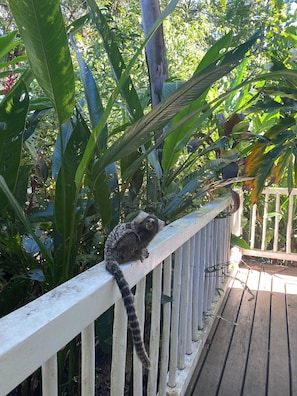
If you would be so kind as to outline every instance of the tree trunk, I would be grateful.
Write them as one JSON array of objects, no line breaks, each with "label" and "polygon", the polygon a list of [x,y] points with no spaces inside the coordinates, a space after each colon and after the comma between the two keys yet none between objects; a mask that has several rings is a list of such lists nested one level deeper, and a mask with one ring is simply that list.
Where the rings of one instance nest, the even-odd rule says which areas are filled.
[{"label": "tree trunk", "polygon": [[[161,25],[146,46],[146,60],[148,69],[150,84],[152,107],[155,107],[161,100],[161,95],[163,83],[168,78],[168,73],[164,38],[163,29]],[[159,0],[140,0],[144,34],[146,38],[154,23],[160,15],[160,9]]]}]

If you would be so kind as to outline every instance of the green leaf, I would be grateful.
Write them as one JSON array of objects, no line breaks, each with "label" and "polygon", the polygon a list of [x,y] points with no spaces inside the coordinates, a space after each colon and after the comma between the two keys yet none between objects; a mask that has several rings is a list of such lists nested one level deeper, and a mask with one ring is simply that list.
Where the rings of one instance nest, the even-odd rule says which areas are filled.
[{"label": "green leaf", "polygon": [[243,249],[250,249],[249,245],[248,244],[244,239],[233,234],[231,234],[231,245],[233,246],[237,246]]},{"label": "green leaf", "polygon": [[[227,74],[236,67],[246,52],[255,41],[256,36],[235,49],[227,53],[225,57],[217,67],[216,62],[203,69],[200,73],[194,76],[175,92],[164,101],[152,109],[152,111],[135,123],[103,154],[101,163],[102,168],[111,162],[121,159],[124,156],[135,150],[141,145],[145,143],[150,137],[150,132],[157,130],[161,130],[169,121],[173,119],[176,114],[190,104],[200,96],[216,81]],[[96,128],[92,133],[97,133]],[[90,154],[86,151],[86,156]]]},{"label": "green leaf", "polygon": [[254,190],[255,197],[258,197],[265,186],[265,182],[266,180],[270,175],[273,167],[276,160],[281,154],[283,150],[283,146],[276,146],[267,153],[266,153],[264,157],[261,161],[261,166],[255,179],[256,183],[255,192]]},{"label": "green leaf", "polygon": [[[67,134],[66,138],[59,144],[63,151],[61,164],[58,175],[56,184],[54,210],[54,215],[56,231],[55,238],[55,261],[57,270],[63,271],[61,274],[56,274],[56,278],[66,280],[73,275],[75,259],[77,252],[78,241],[83,224],[85,210],[81,189],[76,187],[75,180],[75,173],[80,162],[90,135],[89,129],[79,113],[72,121],[72,131],[70,127],[66,128]],[[62,133],[59,138],[63,140]]]},{"label": "green leaf", "polygon": [[[85,96],[87,103],[91,125],[94,129],[100,120],[103,114],[104,110],[102,103],[95,80],[90,69],[82,57],[81,53],[79,52],[73,37],[71,34],[70,40],[74,50],[79,66],[81,79],[83,84]],[[100,135],[99,142],[99,146],[102,151],[106,148],[107,138],[107,128],[105,124],[103,131]]]},{"label": "green leaf", "polygon": [[200,62],[193,75],[197,74],[212,63],[222,58],[222,50],[225,49],[227,50],[230,46],[232,41],[233,35],[231,31],[224,36],[215,42],[210,49],[209,49]]},{"label": "green leaf", "polygon": [[[202,117],[198,120],[196,115],[195,115],[170,135],[165,141],[162,154],[162,166],[166,174],[174,165],[178,159],[181,151],[194,131],[198,128],[202,121],[208,117]],[[207,52],[202,59],[195,71],[194,76],[198,74],[207,67],[215,63],[217,60],[222,59],[222,50],[230,47],[232,39],[232,33],[230,32],[216,42]],[[211,86],[210,84],[207,90],[205,90],[201,97],[194,101],[191,105],[181,112],[173,119],[173,123],[180,121],[185,115],[190,114],[201,107],[206,104],[205,98]]]},{"label": "green leaf", "polygon": [[270,130],[266,132],[264,136],[270,139],[274,144],[278,144],[282,142],[284,132],[289,128],[295,125],[296,125],[296,119],[293,117],[284,117],[286,118],[281,118],[278,124],[273,126]]},{"label": "green leaf", "polygon": [[16,37],[17,31],[12,31],[12,32],[6,35],[1,36],[0,39],[0,59],[1,59],[10,52],[10,51],[21,43],[21,40],[17,40]]},{"label": "green leaf", "polygon": [[[90,168],[87,180],[89,186],[93,192],[100,211],[103,226],[105,227],[110,222],[112,215],[112,203],[116,202],[115,196],[110,200],[110,193],[114,190],[118,190],[118,177],[116,167],[113,165],[113,170],[110,175],[102,173],[97,176],[96,168],[97,162],[95,161]],[[104,110],[100,96],[97,87],[96,83],[91,71],[78,50],[73,37],[71,35],[70,39],[76,55],[80,70],[81,79],[83,84],[88,107],[90,120],[92,128],[95,128],[99,122],[103,114]],[[96,149],[98,157],[100,156],[100,151],[106,150],[107,140],[107,134],[108,132],[106,124],[103,130],[99,137],[99,144]],[[112,179],[116,184],[111,191],[109,183]],[[115,212],[118,210],[114,208]]]},{"label": "green leaf", "polygon": [[25,46],[32,71],[38,82],[53,103],[58,115],[60,124],[72,115],[74,107],[74,76],[71,58],[62,14],[60,8],[60,4],[59,0],[49,0],[45,1],[35,0],[9,0],[10,8],[18,26],[21,37]]},{"label": "green leaf", "polygon": [[[4,98],[0,106],[0,170],[1,174],[6,181],[9,189],[14,191],[16,185],[20,163],[23,140],[23,135],[29,103],[29,98],[26,87],[21,80]],[[1,192],[0,197],[0,211],[4,209],[7,203],[6,197]]]},{"label": "green leaf", "polygon": [[10,190],[4,178],[0,174],[0,188],[6,196],[10,204],[14,210],[18,217],[25,227],[27,231],[32,237],[37,244],[43,257],[47,260],[47,263],[51,270],[53,269],[53,262],[51,254],[40,240],[36,235],[30,223],[23,210],[19,204]]},{"label": "green leaf", "polygon": [[[90,10],[90,14],[94,24],[101,35],[106,52],[113,71],[115,76],[116,81],[119,81],[126,67],[124,60],[119,50],[116,39],[112,31],[110,30],[105,17],[96,4],[95,0],[87,0]],[[123,96],[129,112],[130,118],[135,121],[142,117],[143,113],[140,101],[132,80],[129,75],[121,88],[121,95]]]},{"label": "green leaf", "polygon": [[[142,53],[143,49],[154,33],[159,27],[162,23],[165,18],[173,11],[178,1],[179,0],[172,0],[166,7],[163,11],[161,15],[154,24],[150,32],[139,49],[137,51],[123,72],[115,90],[110,98],[103,115],[99,123],[96,128],[92,132],[92,137],[89,141],[82,160],[76,174],[76,183],[78,186],[82,184],[83,177],[90,161],[92,160],[94,151],[99,137],[105,125],[116,99],[120,92],[123,86],[129,77],[131,70],[134,66],[138,58]],[[111,160],[104,164],[102,170],[110,163],[115,162],[112,158]],[[131,147],[133,148],[123,155],[127,155],[135,151],[135,147]],[[137,147],[141,146],[142,142],[137,146]],[[124,157],[122,155],[119,159]]]}]

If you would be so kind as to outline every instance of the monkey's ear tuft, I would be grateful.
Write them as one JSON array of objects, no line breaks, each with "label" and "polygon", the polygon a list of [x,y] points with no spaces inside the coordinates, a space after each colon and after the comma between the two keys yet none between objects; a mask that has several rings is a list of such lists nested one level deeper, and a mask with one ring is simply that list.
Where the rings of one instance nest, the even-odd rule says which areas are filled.
[{"label": "monkey's ear tuft", "polygon": [[149,215],[149,214],[143,211],[140,211],[138,215],[134,218],[133,222],[137,224],[139,224],[143,222]]},{"label": "monkey's ear tuft", "polygon": [[164,228],[165,222],[159,219],[158,220],[158,231],[160,231]]}]

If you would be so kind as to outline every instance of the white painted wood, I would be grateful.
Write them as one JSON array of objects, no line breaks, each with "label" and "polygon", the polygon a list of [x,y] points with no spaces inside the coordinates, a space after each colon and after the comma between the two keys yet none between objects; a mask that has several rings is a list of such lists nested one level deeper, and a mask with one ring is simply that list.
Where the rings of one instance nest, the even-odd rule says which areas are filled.
[{"label": "white painted wood", "polygon": [[226,256],[226,261],[228,264],[228,272],[232,270],[230,266],[230,262],[231,250],[230,248],[231,244],[231,235],[232,231],[231,222],[230,216],[228,219],[227,217],[225,221],[226,223],[225,234],[226,242],[223,246]]},{"label": "white painted wood", "polygon": [[256,222],[257,206],[255,203],[252,207],[252,212],[251,229],[251,235],[250,248],[253,249],[254,249],[255,243],[255,230]]},{"label": "white painted wood", "polygon": [[203,312],[207,312],[209,307],[208,301],[209,289],[209,272],[208,274],[209,268],[209,262],[208,258],[209,250],[209,229],[207,225],[205,228],[205,236],[203,246],[202,244],[203,253],[204,259],[203,257],[204,265],[204,285],[203,306]]},{"label": "white painted wood", "polygon": [[279,230],[280,212],[280,193],[278,192],[276,192],[275,211],[275,220],[274,233],[273,248],[273,252],[279,251],[278,250],[278,244]]},{"label": "white painted wood", "polygon": [[82,396],[87,396],[95,394],[95,338],[94,321],[89,326],[82,331],[81,336],[81,342],[82,364],[82,370],[81,374],[82,382],[81,387],[82,385]]},{"label": "white painted wood", "polygon": [[220,254],[220,250],[219,246],[222,246],[222,236],[221,232],[220,221],[222,219],[214,219],[214,261],[216,266],[217,272],[216,270],[215,287],[215,292],[216,294],[216,290],[220,287],[220,285],[222,274],[222,262]]},{"label": "white painted wood", "polygon": [[206,312],[210,310],[212,301],[213,287],[213,279],[214,275],[212,272],[211,273],[213,264],[212,257],[213,245],[212,238],[213,240],[212,229],[212,222],[211,222],[206,226],[207,230],[207,234],[206,247],[207,247],[206,258],[207,259],[206,264],[208,272],[206,274],[207,291],[206,298]]},{"label": "white painted wood", "polygon": [[[255,248],[255,238],[256,216],[256,205],[253,206],[253,209],[251,223],[251,232],[250,249],[242,249],[242,254],[248,256],[261,257],[270,259],[274,259],[286,261],[297,261],[297,252],[292,252],[292,245],[293,223],[294,215],[293,210],[294,198],[297,194],[297,188],[292,189],[289,195],[288,188],[273,188],[271,187],[266,189],[261,193],[265,195],[265,204],[263,225],[262,232],[261,250]],[[275,219],[273,245],[272,250],[267,250],[265,244],[267,228],[267,203],[271,195],[275,196],[275,210],[276,214]],[[286,251],[279,251],[280,246],[279,243],[279,238],[281,237],[279,229],[280,221],[280,196],[282,195],[289,196],[288,204],[287,211],[284,207],[284,211],[288,213],[288,218],[284,220],[287,222],[286,234]]]},{"label": "white painted wood", "polygon": [[186,354],[191,354],[192,352],[192,331],[193,323],[192,325],[193,317],[193,269],[194,265],[193,261],[194,257],[195,239],[196,238],[192,237],[189,242],[189,276],[188,297],[188,311],[187,324],[186,345]]},{"label": "white painted wood", "polygon": [[[218,314],[218,310],[224,300],[225,292],[229,285],[229,281],[232,282],[233,277],[230,277],[228,282],[225,282],[221,296],[216,296],[215,300],[212,306],[203,329],[199,331],[199,336],[197,342],[193,342],[192,347],[192,351],[193,351],[191,355],[186,355],[185,362],[185,368],[181,370],[176,370],[175,380],[176,382],[175,386],[173,387],[168,386],[166,390],[166,396],[183,396],[186,391],[199,359],[201,353],[207,339],[210,331],[215,319]],[[206,395],[200,395],[203,396],[208,396]]]},{"label": "white painted wood", "polygon": [[173,290],[172,312],[171,321],[171,329],[170,352],[169,374],[168,381],[168,386],[173,388],[176,384],[177,363],[178,359],[178,344],[179,326],[180,304],[181,284],[182,262],[182,246],[175,252],[174,261],[174,267]]},{"label": "white painted wood", "polygon": [[242,228],[241,221],[243,214],[243,196],[244,194],[242,190],[237,190],[238,195],[239,193],[240,204],[239,208],[232,216],[232,233],[237,236],[241,236],[242,232]]},{"label": "white painted wood", "polygon": [[161,307],[161,298],[162,276],[162,265],[160,265],[154,269],[153,274],[152,299],[151,331],[150,332],[150,356],[152,364],[151,368],[148,374],[148,378],[147,395],[156,395],[157,391],[158,373],[159,352],[160,346],[160,329]]},{"label": "white painted wood", "polygon": [[288,216],[287,222],[286,239],[286,253],[291,253],[291,246],[292,228],[293,210],[293,196],[291,193],[289,197]]},{"label": "white painted wood", "polygon": [[297,261],[297,254],[295,253],[278,252],[268,251],[264,251],[257,249],[242,249],[242,254],[246,256],[262,257],[263,258],[280,260],[287,261]]},{"label": "white painted wood", "polygon": [[180,309],[179,330],[178,345],[179,343],[178,353],[178,357],[177,366],[180,370],[184,368],[184,364],[186,352],[187,340],[187,326],[189,302],[189,292],[190,270],[190,246],[189,241],[183,245],[183,250],[182,263],[181,286]]},{"label": "white painted wood", "polygon": [[126,354],[127,344],[127,316],[125,308],[122,300],[120,299],[115,303],[114,314],[113,337],[112,357],[111,376],[111,391],[110,395],[115,396],[124,395],[125,381]]},{"label": "white painted wood", "polygon": [[[166,394],[167,378],[169,362],[170,331],[171,307],[171,303],[167,302],[162,305],[163,317],[162,339],[161,348],[160,378],[159,385],[159,396],[165,396]],[[163,292],[164,296],[171,297],[171,291],[172,269],[172,256],[170,255],[164,262],[163,272],[164,270],[163,279]]]},{"label": "white painted wood", "polygon": [[267,223],[268,205],[268,199],[269,195],[267,191],[265,194],[264,209],[263,217],[262,232],[261,246],[261,250],[265,250],[266,248],[266,239]]},{"label": "white painted wood", "polygon": [[42,392],[43,396],[57,396],[58,394],[58,380],[57,359],[57,354],[55,354],[43,364],[42,365]]},{"label": "white painted wood", "polygon": [[198,327],[199,319],[198,321],[199,307],[199,257],[200,235],[200,231],[194,238],[193,246],[192,247],[193,251],[192,266],[193,264],[192,279],[192,335],[192,340],[197,342],[198,338]]},{"label": "white painted wood", "polygon": [[[278,187],[268,187],[264,189],[263,192],[264,193],[268,192],[268,194],[276,194],[277,192],[284,195],[289,195],[289,191],[288,188]],[[293,188],[291,191],[291,195],[297,195],[297,188]]]},{"label": "white painted wood", "polygon": [[[137,284],[136,291],[134,301],[136,310],[141,328],[143,334],[144,334],[145,312],[145,302],[146,282],[146,278],[141,279]],[[134,394],[139,394],[139,395],[143,394],[143,368],[141,363],[136,353],[135,348],[133,348],[133,388]]]},{"label": "white painted wood", "polygon": [[202,329],[203,327],[203,319],[204,303],[204,299],[205,277],[205,250],[206,236],[206,232],[205,228],[199,232],[200,238],[198,239],[199,243],[199,245],[197,246],[199,254],[199,260],[198,265],[199,269],[198,286],[198,329]]}]

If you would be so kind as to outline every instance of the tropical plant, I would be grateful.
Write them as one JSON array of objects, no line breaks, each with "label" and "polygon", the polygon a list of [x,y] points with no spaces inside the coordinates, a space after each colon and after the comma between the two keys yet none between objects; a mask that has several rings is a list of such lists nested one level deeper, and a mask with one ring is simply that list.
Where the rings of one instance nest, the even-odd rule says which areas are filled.
[{"label": "tropical plant", "polygon": [[[244,69],[248,61],[241,62],[261,35],[256,34],[242,44],[234,46],[232,33],[228,33],[213,44],[198,65],[189,80],[164,83],[162,102],[150,110],[137,83],[133,77],[134,68],[138,66],[145,46],[164,20],[174,9],[177,2],[172,0],[130,58],[121,54],[122,36],[112,28],[108,9],[100,9],[94,0],[87,0],[88,10],[66,28],[58,0],[39,2],[32,0],[10,0],[9,3],[19,31],[29,64],[13,71],[17,81],[7,92],[0,105],[2,149],[0,153],[1,222],[6,225],[0,232],[1,266],[1,281],[0,306],[2,315],[75,275],[101,259],[105,234],[121,219],[142,207],[168,220],[175,218],[197,204],[222,166],[231,160],[215,159],[215,152],[227,150],[234,135],[219,134],[215,113],[222,111],[225,99],[235,97],[238,88],[242,88],[241,107],[246,109],[258,96],[243,97],[249,86]],[[86,26],[87,21],[91,21],[92,34],[97,34],[113,71],[114,80],[110,80],[102,95],[100,83],[96,82],[96,72],[82,54],[80,46],[80,30]],[[43,151],[35,144],[41,125],[47,127],[53,143],[47,154],[51,156],[51,165],[45,160]],[[14,33],[3,37],[4,55],[21,43]],[[284,77],[280,72],[254,78],[254,82]],[[194,136],[196,144],[195,151],[188,153],[185,147]],[[5,66],[27,62],[25,57],[12,59]],[[224,83],[224,89],[212,86],[222,79]],[[241,106],[233,107],[229,99],[228,110],[237,111]],[[77,94],[74,84],[75,80],[82,91]],[[70,379],[75,374],[70,370],[68,374]],[[6,266],[8,258],[14,265]],[[8,298],[12,304],[4,306]],[[11,298],[16,288],[15,299]],[[47,177],[51,170],[52,178]],[[295,76],[291,70],[288,75]]]}]

